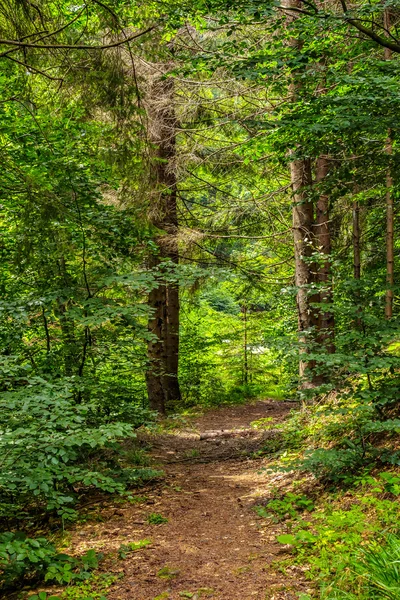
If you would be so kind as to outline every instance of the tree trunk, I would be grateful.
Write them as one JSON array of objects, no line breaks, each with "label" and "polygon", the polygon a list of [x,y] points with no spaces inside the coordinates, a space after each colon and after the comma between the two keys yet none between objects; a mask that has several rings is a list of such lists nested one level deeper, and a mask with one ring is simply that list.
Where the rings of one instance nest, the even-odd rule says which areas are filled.
[{"label": "tree trunk", "polygon": [[[313,205],[309,188],[312,184],[311,159],[293,159],[290,164],[290,173],[293,201],[292,208],[295,263],[295,284],[297,288],[297,307],[300,350],[299,371],[300,378],[304,378],[306,370],[312,366],[306,358],[308,338],[306,332],[314,326],[313,311],[311,307],[310,286],[313,282],[313,278],[310,259],[312,252],[312,239]],[[293,76],[289,89],[289,93],[292,101],[296,101],[300,91],[300,85]],[[282,5],[287,9],[299,8],[301,4],[298,0],[283,0]],[[286,14],[286,20],[289,25],[297,18],[297,14],[289,9]],[[300,41],[293,36],[288,42],[291,47],[300,49]],[[305,386],[309,385],[304,381]]]},{"label": "tree trunk", "polygon": [[[165,348],[164,341],[166,302],[166,286],[161,283],[150,291],[148,299],[148,304],[152,311],[148,321],[148,329],[153,337],[148,343],[148,368],[146,374],[146,380],[149,403],[150,408],[164,415],[166,410],[163,380],[165,369]],[[160,264],[160,260],[158,256],[152,256],[149,265],[150,268],[157,268]]]},{"label": "tree trunk", "polygon": [[[394,204],[392,192],[393,184],[393,179],[390,166],[389,166],[386,173],[386,215],[387,219],[386,236],[386,241],[387,285],[385,303],[385,315],[387,319],[393,317],[393,305],[394,265]],[[389,36],[390,34],[391,25],[390,20],[390,13],[387,8],[384,12],[384,28]],[[391,133],[389,130],[385,150],[388,156],[392,155],[393,147]],[[392,53],[390,49],[385,48],[385,60],[390,60]]]},{"label": "tree trunk", "polygon": [[299,373],[302,378],[309,365],[304,355],[307,351],[307,332],[313,325],[313,311],[310,306],[309,289],[313,279],[310,261],[312,250],[312,237],[313,205],[309,198],[309,192],[308,187],[312,184],[311,173],[311,165],[309,159],[292,161],[290,165],[291,181],[293,193],[293,230],[295,261],[295,284],[297,288],[297,304],[299,337],[301,357],[299,363]]},{"label": "tree trunk", "polygon": [[[389,168],[386,175],[386,206],[387,220],[386,243],[387,278],[387,284],[385,308],[385,315],[389,320],[393,315],[393,298],[394,294],[393,290],[394,280],[394,205],[392,191],[393,183],[393,179]],[[392,152],[392,146],[391,139],[388,138],[387,150],[388,154]]]},{"label": "tree trunk", "polygon": [[353,204],[353,209],[352,213],[353,221],[353,229],[352,233],[353,243],[353,275],[356,280],[360,280],[361,272],[361,266],[360,243],[360,234],[359,211],[360,213],[359,205],[356,200]]},{"label": "tree trunk", "polygon": [[[353,204],[352,217],[352,221],[353,227],[352,231],[353,245],[353,275],[355,280],[360,280],[361,276],[361,264],[360,241],[360,227],[359,216],[360,210],[358,202],[356,200]],[[356,325],[359,330],[362,325],[360,313],[361,312],[360,301],[360,290],[357,288],[355,298],[357,305],[357,310]]]},{"label": "tree trunk", "polygon": [[166,317],[166,372],[163,384],[165,391],[165,397],[166,405],[170,406],[179,401],[181,397],[178,377],[179,357],[179,316],[180,312],[179,289],[179,285],[169,284],[166,288],[166,306],[167,310]]},{"label": "tree trunk", "polygon": [[[150,219],[153,225],[166,234],[157,237],[160,253],[153,267],[163,267],[163,263],[177,265],[179,261],[177,235],[178,229],[176,163],[176,119],[174,107],[174,83],[172,78],[161,79],[158,74],[148,98],[149,112],[149,137],[153,147],[153,160],[154,192],[152,204],[150,208]],[[175,283],[168,282],[151,291],[148,302],[154,312],[149,321],[149,330],[154,332],[158,339],[148,345],[149,371],[147,375],[147,386],[150,406],[164,414],[167,406],[179,402],[181,398],[178,377],[179,347],[179,286]]]},{"label": "tree trunk", "polygon": [[249,376],[248,353],[248,342],[247,337],[248,333],[247,328],[247,306],[243,305],[241,309],[243,314],[244,328],[243,352],[243,357],[244,361],[243,366],[243,382],[246,387],[249,381]]},{"label": "tree trunk", "polygon": [[[329,198],[327,194],[320,194],[318,198],[316,207],[315,232],[315,240],[318,251],[326,257],[322,265],[319,266],[317,279],[320,286],[320,302],[323,304],[328,304],[332,302],[332,288],[330,263],[331,247],[331,240],[329,222]],[[334,335],[334,315],[331,311],[320,309],[318,317],[319,342],[325,347],[326,351],[330,354],[335,352]],[[316,182],[319,183],[324,180],[328,173],[330,167],[329,160],[326,156],[322,156],[317,159],[316,176]]]}]

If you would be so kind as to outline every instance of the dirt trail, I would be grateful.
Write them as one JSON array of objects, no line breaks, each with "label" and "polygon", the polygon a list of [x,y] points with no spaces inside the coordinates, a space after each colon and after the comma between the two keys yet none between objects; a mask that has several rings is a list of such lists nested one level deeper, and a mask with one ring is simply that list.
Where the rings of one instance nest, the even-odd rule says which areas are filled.
[{"label": "dirt trail", "polygon": [[[264,401],[252,404],[213,410],[195,420],[193,428],[151,437],[152,455],[165,471],[165,479],[160,485],[139,492],[147,497],[146,503],[105,510],[102,517],[108,520],[100,525],[87,524],[78,534],[81,538],[79,546],[96,547],[106,552],[115,551],[123,544],[145,538],[151,539],[151,545],[137,552],[129,553],[124,561],[117,561],[125,576],[115,583],[108,593],[108,600],[170,600],[210,598],[221,600],[274,600],[298,598],[299,589],[295,572],[282,576],[268,566],[275,560],[282,557],[282,546],[275,542],[276,530],[257,517],[252,507],[270,494],[273,479],[260,469],[262,462],[251,458],[251,453],[263,445],[265,437],[274,435],[268,432],[240,433],[256,419],[271,417],[271,424],[283,421],[292,406],[284,402]],[[239,432],[234,437],[199,440],[199,433],[218,429],[234,429]],[[145,519],[151,513],[159,513],[169,521],[159,525],[149,525]]]}]

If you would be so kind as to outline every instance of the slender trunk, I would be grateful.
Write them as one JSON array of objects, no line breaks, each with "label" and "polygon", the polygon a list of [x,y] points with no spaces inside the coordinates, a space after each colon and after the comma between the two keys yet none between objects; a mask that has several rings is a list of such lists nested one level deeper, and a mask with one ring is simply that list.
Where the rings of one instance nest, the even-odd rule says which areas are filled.
[{"label": "slender trunk", "polygon": [[[312,252],[312,237],[313,207],[309,188],[312,184],[311,165],[310,159],[295,159],[290,161],[290,173],[293,202],[292,206],[295,265],[295,284],[297,288],[297,304],[299,339],[300,347],[299,372],[300,377],[304,378],[306,370],[312,366],[306,358],[307,348],[307,331],[315,325],[309,294],[313,278],[310,259]],[[294,73],[289,88],[289,93],[293,102],[297,99],[301,91],[301,84],[296,79],[296,73]],[[297,9],[301,7],[299,0],[283,0],[282,4],[286,9]],[[291,48],[300,50],[301,43],[295,36],[289,39],[288,44]],[[294,11],[288,10],[286,14],[286,21],[288,25],[297,19],[297,15]]]},{"label": "slender trunk", "polygon": [[[58,307],[63,344],[64,368],[65,375],[68,377],[75,375],[76,371],[76,365],[78,358],[77,343],[75,337],[75,325],[73,320],[68,316],[67,303],[58,299]],[[71,283],[68,273],[67,266],[64,256],[62,256],[58,262],[58,268],[60,277],[62,280],[65,288],[69,287]]]},{"label": "slender trunk", "polygon": [[[179,259],[177,236],[178,228],[177,203],[176,156],[176,119],[174,105],[174,83],[172,78],[161,79],[158,77],[152,88],[149,104],[150,129],[149,136],[154,146],[154,163],[153,167],[155,195],[150,217],[154,226],[166,233],[159,237],[156,241],[161,249],[157,267],[167,260],[177,266]],[[179,294],[179,286],[175,283],[168,283],[160,286],[149,295],[149,305],[153,310],[148,329],[153,331],[158,338],[155,343],[148,346],[149,367],[150,371],[147,375],[147,385],[150,405],[163,414],[167,406],[180,402],[181,398],[178,377],[179,347],[179,315],[180,311]]]},{"label": "slender trunk", "polygon": [[[148,329],[152,336],[148,343],[148,356],[149,364],[146,375],[146,381],[150,408],[162,414],[165,414],[165,397],[164,393],[163,380],[165,369],[165,360],[163,339],[165,326],[166,286],[161,283],[151,290],[148,299],[148,303],[152,311],[148,321]],[[152,256],[149,265],[152,269],[160,266],[160,260],[158,256]]]},{"label": "slender trunk", "polygon": [[360,280],[361,274],[361,266],[360,243],[360,227],[359,216],[360,210],[359,205],[356,200],[353,204],[352,216],[353,228],[352,234],[353,242],[353,275],[355,280]]},{"label": "slender trunk", "polygon": [[[329,196],[323,193],[319,195],[316,206],[315,241],[319,251],[327,259],[318,267],[318,282],[320,286],[320,302],[323,304],[331,304],[332,298],[331,265],[330,261],[331,249],[331,239],[329,223]],[[319,321],[318,325],[319,333],[319,340],[329,354],[335,353],[334,334],[334,315],[332,311],[321,309],[319,312]],[[327,176],[330,167],[329,158],[322,156],[317,159],[316,176],[316,182],[319,183]]]},{"label": "slender trunk", "polygon": [[[392,192],[393,184],[393,178],[391,172],[390,165],[386,173],[386,218],[387,216],[386,239],[387,285],[385,303],[385,315],[387,319],[393,317],[393,300],[394,270],[394,204]],[[384,12],[384,27],[387,33],[390,34],[391,23],[390,22],[390,13],[387,8]],[[392,155],[393,147],[391,133],[389,130],[385,150],[388,156]],[[391,49],[385,48],[385,60],[390,60],[392,54]]]},{"label": "slender trunk", "polygon": [[243,381],[245,386],[247,386],[249,381],[249,374],[248,357],[247,326],[247,306],[243,305],[242,308],[244,324],[244,333],[243,352],[244,352],[243,356],[244,360],[243,367]]},{"label": "slender trunk", "polygon": [[309,187],[312,183],[311,172],[311,165],[308,159],[292,161],[290,165],[291,181],[293,193],[293,230],[295,261],[295,284],[297,288],[297,304],[299,337],[301,357],[299,363],[299,373],[302,378],[309,365],[305,355],[307,351],[307,332],[314,325],[313,318],[313,311],[310,306],[309,288],[313,278],[310,262],[312,251],[312,237],[313,205],[309,198]]},{"label": "slender trunk", "polygon": [[[352,230],[353,246],[353,275],[355,280],[359,281],[361,278],[361,263],[360,240],[360,210],[358,201],[353,202],[352,217],[352,222],[353,226]],[[356,312],[356,327],[361,330],[362,324],[361,317],[360,294],[360,290],[356,288],[355,299],[357,307]]]},{"label": "slender trunk", "polygon": [[180,312],[179,285],[169,284],[166,288],[166,306],[167,310],[166,319],[166,372],[164,380],[165,398],[167,407],[179,401],[181,397],[178,377],[179,357],[179,316]]},{"label": "slender trunk", "polygon": [[[393,180],[389,168],[386,177],[386,203],[387,221],[386,244],[387,276],[387,284],[385,308],[385,315],[389,320],[393,315],[393,298],[394,294],[393,290],[394,280],[394,205],[392,192]],[[390,153],[391,151],[391,141],[389,137],[390,147]]]}]

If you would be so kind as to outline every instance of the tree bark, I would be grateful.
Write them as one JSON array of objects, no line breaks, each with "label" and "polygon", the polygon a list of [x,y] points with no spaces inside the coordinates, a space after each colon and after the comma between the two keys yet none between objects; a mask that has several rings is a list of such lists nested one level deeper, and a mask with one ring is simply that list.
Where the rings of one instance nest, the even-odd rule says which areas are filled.
[{"label": "tree bark", "polygon": [[[386,212],[387,220],[386,243],[387,278],[387,285],[385,307],[385,315],[389,320],[393,315],[393,300],[394,294],[393,290],[394,280],[394,204],[392,192],[393,183],[393,179],[389,168],[386,175]],[[392,152],[392,146],[391,139],[388,138],[387,150],[388,154]]]},{"label": "tree bark", "polygon": [[243,315],[244,329],[243,352],[243,360],[244,358],[243,367],[243,382],[246,387],[249,381],[249,376],[248,353],[248,342],[247,338],[248,334],[247,325],[247,306],[243,305],[241,308]]},{"label": "tree bark", "polygon": [[352,216],[353,228],[352,232],[353,244],[353,275],[356,280],[360,280],[361,274],[361,265],[360,242],[360,227],[359,216],[360,210],[359,205],[356,200],[353,204]]},{"label": "tree bark", "polygon": [[[361,261],[360,238],[360,221],[359,217],[360,213],[359,202],[353,202],[352,219],[353,256],[353,275],[355,280],[359,281],[361,278]],[[360,290],[357,288],[355,296],[357,307],[356,327],[360,330],[362,323],[360,313],[361,313],[360,300]]]},{"label": "tree bark", "polygon": [[[153,184],[154,192],[150,209],[150,222],[165,234],[157,237],[157,243],[160,249],[160,254],[153,258],[153,267],[164,270],[169,262],[176,266],[179,262],[177,234],[178,230],[176,160],[176,118],[174,106],[174,83],[172,78],[163,79],[158,75],[152,87],[148,101],[149,127],[149,138],[153,147]],[[151,292],[148,301],[153,313],[149,320],[149,328],[157,337],[156,342],[148,344],[149,370],[147,374],[147,387],[150,406],[161,413],[165,413],[166,408],[180,401],[181,397],[178,378],[179,346],[179,287],[177,283],[167,281]]]},{"label": "tree bark", "polygon": [[[332,292],[331,269],[330,257],[331,253],[331,239],[329,223],[329,198],[327,194],[321,193],[318,198],[316,207],[315,230],[314,238],[319,252],[326,257],[322,265],[319,266],[317,279],[320,286],[320,302],[323,304],[328,304],[332,302]],[[318,315],[318,328],[319,332],[318,337],[319,341],[325,348],[330,355],[335,352],[335,342],[334,344],[335,330],[334,315],[332,311],[320,309]],[[319,183],[324,180],[329,171],[330,165],[328,157],[322,156],[317,159],[316,172],[316,182]]]},{"label": "tree bark", "polygon": [[[152,335],[152,339],[149,340],[147,349],[148,355],[148,368],[146,374],[146,380],[149,404],[151,409],[165,415],[166,408],[163,381],[165,370],[165,354],[164,337],[165,323],[166,301],[166,286],[161,283],[150,291],[148,299],[148,305],[152,310],[148,322],[148,330]],[[160,262],[159,256],[152,256],[149,262],[149,268],[155,268],[159,266]]]},{"label": "tree bark", "polygon": [[[311,160],[307,158],[290,160],[290,175],[293,201],[292,208],[295,263],[295,284],[297,288],[297,304],[299,339],[300,348],[299,371],[300,378],[304,380],[306,372],[313,365],[306,359],[308,341],[307,332],[315,325],[313,311],[311,307],[310,287],[313,282],[313,276],[310,261],[312,250],[313,205],[309,188],[312,184]],[[288,25],[297,19],[297,13],[290,10],[297,9],[301,6],[300,0],[283,0],[282,5],[287,9],[286,20]],[[293,75],[289,88],[289,92],[292,102],[296,101],[301,89],[300,85]],[[301,42],[293,36],[288,42],[289,47],[300,50]],[[313,382],[304,382],[304,387]],[[292,157],[295,152],[291,151]]]},{"label": "tree bark", "polygon": [[303,378],[309,365],[305,355],[307,351],[307,332],[314,324],[313,311],[310,305],[310,286],[313,281],[313,276],[310,261],[312,249],[313,204],[309,197],[309,188],[312,183],[310,159],[292,161],[290,165],[291,181],[293,193],[293,230],[295,261],[295,284],[297,288],[297,304],[299,337],[301,357],[299,363],[299,375]]}]

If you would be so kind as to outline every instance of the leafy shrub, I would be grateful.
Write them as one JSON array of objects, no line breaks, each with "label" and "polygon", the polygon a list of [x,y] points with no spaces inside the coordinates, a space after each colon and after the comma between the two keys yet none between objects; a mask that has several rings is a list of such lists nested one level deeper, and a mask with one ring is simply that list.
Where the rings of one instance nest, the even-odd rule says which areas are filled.
[{"label": "leafy shrub", "polygon": [[264,506],[255,506],[255,512],[260,516],[266,518],[271,518],[273,521],[278,522],[287,518],[293,518],[297,517],[299,513],[306,510],[311,511],[314,507],[313,501],[304,495],[300,495],[289,492],[284,497],[271,500]]},{"label": "leafy shrub", "polygon": [[64,554],[58,553],[55,547],[45,538],[28,538],[24,534],[7,532],[0,535],[0,587],[9,588],[23,578],[56,582],[60,584],[66,584],[76,580],[86,580],[90,575],[90,571],[97,568],[101,557],[93,550],[88,550],[82,557],[77,558]]},{"label": "leafy shrub", "polygon": [[8,516],[21,510],[21,506],[36,507],[55,512],[65,519],[74,518],[76,514],[72,507],[82,490],[94,487],[109,493],[122,493],[127,485],[155,474],[150,470],[122,469],[115,460],[119,439],[135,436],[131,424],[121,423],[97,424],[93,416],[97,412],[94,405],[76,403],[71,390],[71,382],[64,380],[56,384],[36,377],[25,382],[21,387],[2,394],[0,401],[0,464],[0,515]]},{"label": "leafy shrub", "polygon": [[[397,502],[381,497],[387,486],[395,485],[396,476],[385,472],[384,477],[375,478],[369,475],[362,476],[361,487],[346,494],[345,508],[342,508],[344,497],[339,497],[336,502],[331,498],[305,519],[300,513],[293,516],[287,515],[287,532],[276,537],[281,544],[292,545],[293,558],[289,560],[307,567],[305,573],[321,589],[321,598],[337,599],[368,600],[378,598],[398,599],[398,578],[396,586],[391,584],[396,581],[400,548],[400,540],[395,534],[400,518],[400,510]],[[394,596],[386,595],[391,586]],[[377,538],[382,542],[379,546],[376,542]]]}]

